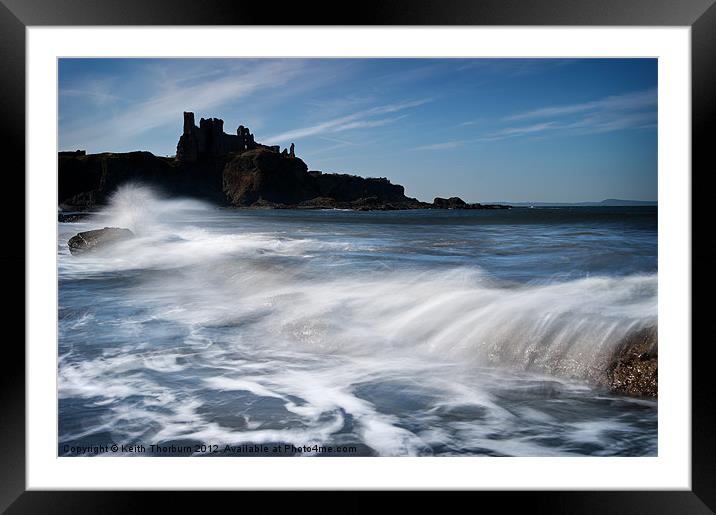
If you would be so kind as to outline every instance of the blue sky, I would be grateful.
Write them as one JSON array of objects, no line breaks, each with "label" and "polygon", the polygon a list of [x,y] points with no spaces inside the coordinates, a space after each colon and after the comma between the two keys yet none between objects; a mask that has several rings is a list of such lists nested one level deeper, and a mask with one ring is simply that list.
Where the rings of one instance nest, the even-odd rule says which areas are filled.
[{"label": "blue sky", "polygon": [[383,177],[405,186],[407,195],[430,201],[434,196],[459,196],[468,201],[507,201],[580,202],[613,198],[657,200],[657,59],[61,59],[59,63],[59,137],[61,150],[85,149],[89,152],[147,150],[159,155],[174,155],[182,126],[182,111],[194,111],[197,118],[222,117],[226,132],[234,133],[240,123],[250,128],[259,142],[287,147],[294,141],[297,155],[313,170]]}]

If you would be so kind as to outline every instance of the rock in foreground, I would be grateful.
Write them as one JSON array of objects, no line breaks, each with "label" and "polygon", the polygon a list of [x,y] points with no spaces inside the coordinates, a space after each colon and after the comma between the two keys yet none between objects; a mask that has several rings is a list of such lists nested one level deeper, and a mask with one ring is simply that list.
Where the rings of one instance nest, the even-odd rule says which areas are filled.
[{"label": "rock in foreground", "polygon": [[615,345],[602,345],[593,350],[583,347],[581,352],[575,351],[574,344],[582,344],[571,339],[563,339],[559,341],[545,341],[543,346],[529,347],[522,347],[518,345],[505,345],[504,340],[498,338],[485,348],[487,362],[497,365],[506,365],[529,371],[586,383],[596,389],[616,394],[647,398],[656,398],[658,394],[658,327],[654,325],[633,330],[620,339]]},{"label": "rock in foreground", "polygon": [[572,378],[583,378],[594,387],[606,390],[613,393],[636,397],[657,398],[658,394],[658,329],[655,325],[638,330],[629,334],[613,349],[602,352],[594,362],[582,361],[559,360],[558,365],[549,371],[554,374]]},{"label": "rock in foreground", "polygon": [[102,229],[81,232],[71,238],[68,242],[69,249],[72,254],[78,254],[94,250],[99,247],[133,238],[134,234],[129,229],[110,227],[106,227]]},{"label": "rock in foreground", "polygon": [[624,341],[613,357],[601,384],[613,392],[634,396],[647,397],[657,397],[658,391],[658,353],[656,328],[649,328],[633,334]]}]

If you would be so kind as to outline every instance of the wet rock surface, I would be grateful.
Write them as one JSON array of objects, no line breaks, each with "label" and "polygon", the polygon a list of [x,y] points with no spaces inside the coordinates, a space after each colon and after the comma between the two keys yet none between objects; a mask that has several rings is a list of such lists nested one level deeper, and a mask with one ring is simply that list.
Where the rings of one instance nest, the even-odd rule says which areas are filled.
[{"label": "wet rock surface", "polygon": [[658,332],[656,327],[649,327],[633,332],[625,337],[616,348],[609,352],[602,353],[588,369],[583,361],[567,360],[562,361],[549,372],[566,377],[585,378],[587,382],[593,386],[607,390],[613,393],[622,394],[637,397],[656,398],[658,394]]},{"label": "wet rock surface", "polygon": [[58,222],[67,223],[72,223],[84,221],[86,219],[90,216],[90,213],[76,212],[58,212]]},{"label": "wet rock surface", "polygon": [[635,333],[625,340],[612,358],[601,384],[613,392],[621,393],[633,396],[652,397],[657,397],[658,391],[658,357],[657,334],[656,328],[650,328]]},{"label": "wet rock surface", "polygon": [[594,388],[634,397],[656,398],[658,394],[658,345],[657,326],[639,329],[629,333],[614,346],[606,345],[598,351],[584,348],[576,353],[573,348],[575,343],[571,338],[553,342],[549,353],[542,347],[535,347],[530,351],[524,352],[517,346],[502,345],[499,340],[488,346],[487,361],[495,365],[516,364],[517,368],[583,382]]},{"label": "wet rock surface", "polygon": [[81,232],[71,238],[68,242],[69,249],[72,254],[80,254],[102,248],[108,245],[133,238],[134,234],[129,229],[112,227],[106,227],[102,229]]}]

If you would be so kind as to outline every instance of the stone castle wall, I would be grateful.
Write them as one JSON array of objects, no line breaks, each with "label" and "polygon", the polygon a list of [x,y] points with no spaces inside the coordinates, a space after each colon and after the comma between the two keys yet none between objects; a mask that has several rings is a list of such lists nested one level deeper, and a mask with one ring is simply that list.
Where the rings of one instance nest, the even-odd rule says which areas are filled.
[{"label": "stone castle wall", "polygon": [[[240,153],[258,148],[263,148],[278,153],[280,152],[280,147],[262,145],[256,142],[254,136],[247,127],[240,125],[235,135],[224,133],[223,120],[216,118],[201,119],[198,128],[195,123],[194,112],[184,112],[184,118],[183,133],[177,145],[176,160],[182,162],[196,162],[233,153]],[[295,156],[293,143],[291,145],[291,157]]]}]

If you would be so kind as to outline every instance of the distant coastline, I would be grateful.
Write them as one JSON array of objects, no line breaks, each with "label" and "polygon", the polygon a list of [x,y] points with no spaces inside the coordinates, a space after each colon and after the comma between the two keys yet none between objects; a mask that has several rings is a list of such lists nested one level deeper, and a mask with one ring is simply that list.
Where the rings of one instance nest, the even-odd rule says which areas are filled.
[{"label": "distant coastline", "polygon": [[658,201],[645,201],[637,200],[615,199],[605,199],[605,200],[594,202],[576,202],[572,203],[564,202],[511,202],[507,201],[491,202],[492,203],[507,205],[515,207],[596,207],[636,207],[640,206],[649,207],[658,207]]}]

